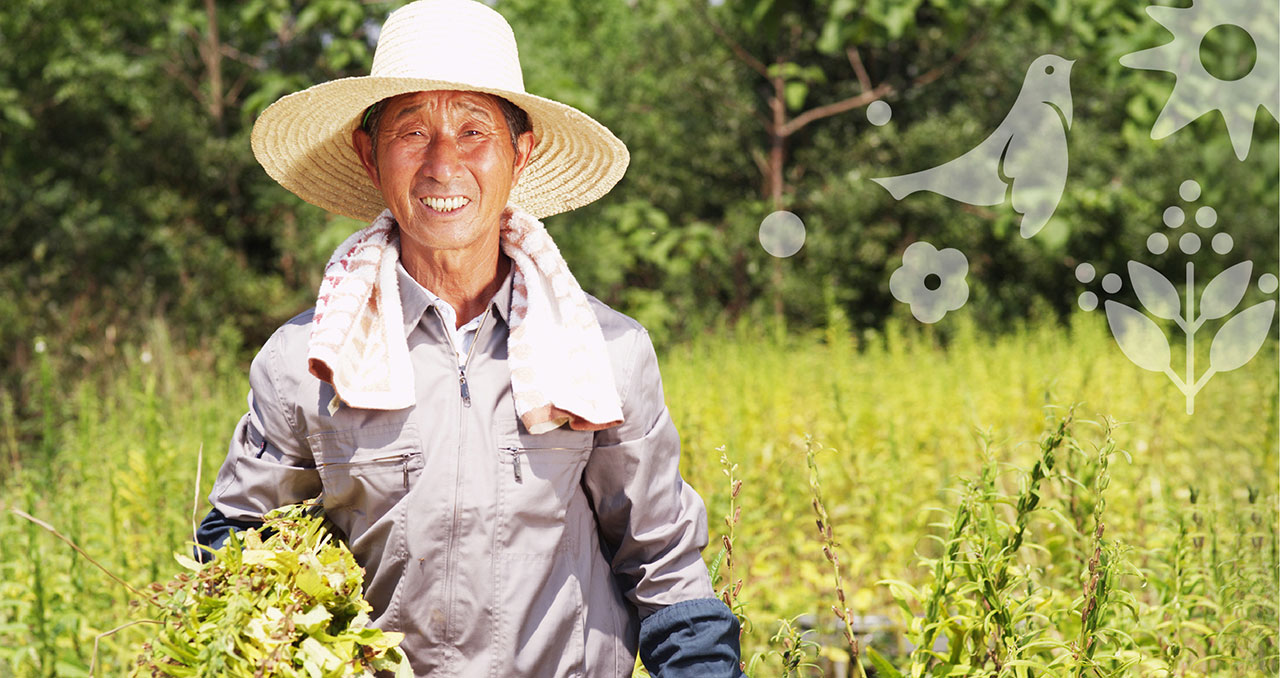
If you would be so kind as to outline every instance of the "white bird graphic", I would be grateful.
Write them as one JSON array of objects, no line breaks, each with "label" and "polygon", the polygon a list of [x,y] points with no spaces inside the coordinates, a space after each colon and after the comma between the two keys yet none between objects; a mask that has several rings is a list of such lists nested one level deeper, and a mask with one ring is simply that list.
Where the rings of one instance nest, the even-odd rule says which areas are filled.
[{"label": "white bird graphic", "polygon": [[968,204],[990,206],[1002,204],[1010,193],[1013,209],[1023,216],[1020,227],[1021,236],[1028,239],[1038,233],[1054,213],[1065,186],[1068,163],[1066,132],[1072,124],[1072,102],[1069,76],[1074,61],[1046,53],[1031,63],[1016,100],[1004,120],[982,143],[959,157],[939,166],[905,175],[872,179],[898,199],[920,190],[931,191]]}]

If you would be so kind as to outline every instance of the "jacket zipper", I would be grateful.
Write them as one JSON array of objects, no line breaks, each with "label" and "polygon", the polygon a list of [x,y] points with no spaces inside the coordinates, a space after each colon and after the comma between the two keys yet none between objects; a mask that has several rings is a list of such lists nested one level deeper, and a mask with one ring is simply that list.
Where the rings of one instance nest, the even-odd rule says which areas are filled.
[{"label": "jacket zipper", "polygon": [[[456,566],[453,542],[459,528],[459,514],[458,510],[461,456],[455,458],[453,515],[446,554],[445,588],[447,601],[443,634],[447,641],[452,635],[451,622],[453,611],[453,587],[454,571]],[[465,408],[471,408],[471,400],[466,378],[466,370],[480,341],[493,305],[489,304],[478,326],[470,349],[464,361],[459,367],[459,381],[460,397]],[[452,340],[452,330],[447,325],[442,314],[436,309],[437,316],[440,320],[450,351],[450,360],[456,360],[457,352]],[[458,444],[461,449],[465,436],[464,414],[460,408],[459,415]]]},{"label": "jacket zipper", "polygon": [[[466,368],[469,364],[478,344],[480,343],[481,333],[484,328],[492,307],[491,304],[486,310],[478,326],[471,346],[464,361],[459,367],[459,380],[460,396],[465,407],[471,407],[471,399],[466,377]],[[452,339],[452,333],[445,322],[443,315],[437,312],[452,354],[456,359],[457,351]]]},{"label": "jacket zipper", "polygon": [[369,465],[370,464],[379,464],[397,461],[403,462],[403,485],[406,490],[409,486],[409,461],[412,455],[408,453],[384,456],[373,459],[354,461],[319,463],[316,468]]},{"label": "jacket zipper", "polygon": [[512,446],[498,448],[511,456],[511,460],[514,480],[518,483],[523,483],[523,478],[520,459],[520,455],[532,451],[566,451],[577,450],[580,448],[560,447],[529,447],[523,448]]}]

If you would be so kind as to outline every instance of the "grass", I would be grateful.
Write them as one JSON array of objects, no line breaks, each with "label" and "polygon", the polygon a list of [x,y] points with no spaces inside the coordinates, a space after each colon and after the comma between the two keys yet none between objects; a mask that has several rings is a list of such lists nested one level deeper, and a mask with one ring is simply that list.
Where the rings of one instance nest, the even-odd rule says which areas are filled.
[{"label": "grass", "polygon": [[[1275,342],[1244,368],[1216,376],[1197,397],[1196,415],[1186,416],[1183,396],[1161,375],[1141,371],[1125,359],[1096,316],[1080,316],[1068,328],[1038,324],[1004,336],[986,336],[961,313],[947,316],[947,335],[895,326],[854,338],[838,327],[822,334],[778,338],[744,328],[720,332],[663,353],[666,399],[683,436],[683,474],[706,499],[712,535],[705,556],[718,575],[717,590],[746,621],[743,644],[752,677],[900,671],[906,675],[1259,675],[1280,671],[1277,661],[1277,402],[1280,396]],[[228,436],[246,404],[243,366],[174,348],[158,323],[147,345],[125,353],[112,373],[71,374],[70,359],[46,352],[28,387],[47,415],[39,422],[13,422],[12,394],[0,394],[0,503],[44,519],[134,586],[169,577],[179,569],[171,555],[190,539],[192,490],[199,467],[202,497],[212,484]],[[97,636],[145,614],[131,605],[129,594],[44,530],[6,511],[0,517],[0,676],[87,676]],[[125,674],[147,629],[133,626],[101,640],[98,676]]]}]

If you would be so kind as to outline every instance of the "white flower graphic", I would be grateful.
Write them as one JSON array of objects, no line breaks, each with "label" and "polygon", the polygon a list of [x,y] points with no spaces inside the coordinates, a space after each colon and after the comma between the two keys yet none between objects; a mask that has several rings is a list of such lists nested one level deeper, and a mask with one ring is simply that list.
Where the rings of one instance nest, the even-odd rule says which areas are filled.
[{"label": "white flower graphic", "polygon": [[890,277],[890,290],[896,300],[910,305],[912,314],[920,322],[931,324],[940,321],[948,312],[958,310],[966,303],[969,293],[966,277],[968,270],[968,261],[961,251],[953,248],[938,250],[930,243],[919,241],[908,246],[903,255],[903,266],[895,271]]}]

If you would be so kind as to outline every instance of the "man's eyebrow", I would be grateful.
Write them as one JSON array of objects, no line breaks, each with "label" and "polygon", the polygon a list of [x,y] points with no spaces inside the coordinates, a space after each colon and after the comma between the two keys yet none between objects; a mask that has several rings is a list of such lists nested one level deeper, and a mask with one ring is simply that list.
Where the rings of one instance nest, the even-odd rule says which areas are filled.
[{"label": "man's eyebrow", "polygon": [[488,108],[474,101],[463,100],[458,102],[459,106],[472,113],[481,115],[492,121],[494,117],[492,111]]},{"label": "man's eyebrow", "polygon": [[420,103],[420,104],[409,106],[399,111],[395,116],[394,120],[398,120],[403,117],[419,110],[423,108],[425,104]]}]

